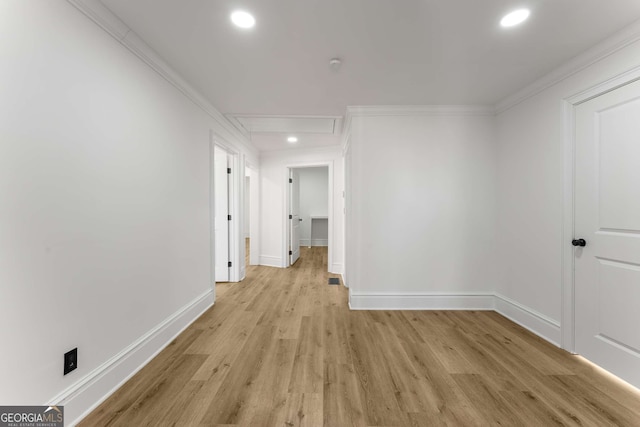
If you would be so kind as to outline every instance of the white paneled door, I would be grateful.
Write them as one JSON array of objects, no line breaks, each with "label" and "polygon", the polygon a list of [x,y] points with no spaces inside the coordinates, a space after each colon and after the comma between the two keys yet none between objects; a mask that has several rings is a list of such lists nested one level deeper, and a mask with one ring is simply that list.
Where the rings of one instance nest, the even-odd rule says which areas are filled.
[{"label": "white paneled door", "polygon": [[229,248],[229,178],[228,169],[229,165],[227,152],[216,146],[214,150],[214,192],[215,232],[214,236],[215,240],[215,282],[228,282],[230,278],[230,270],[229,263],[230,259]]},{"label": "white paneled door", "polygon": [[575,221],[575,238],[572,243],[575,247],[575,348],[576,352],[640,388],[640,82],[634,82],[576,106]]},{"label": "white paneled door", "polygon": [[290,177],[289,181],[290,185],[290,213],[289,217],[290,221],[290,265],[293,265],[298,259],[300,255],[300,191],[299,172],[295,169],[290,169]]}]

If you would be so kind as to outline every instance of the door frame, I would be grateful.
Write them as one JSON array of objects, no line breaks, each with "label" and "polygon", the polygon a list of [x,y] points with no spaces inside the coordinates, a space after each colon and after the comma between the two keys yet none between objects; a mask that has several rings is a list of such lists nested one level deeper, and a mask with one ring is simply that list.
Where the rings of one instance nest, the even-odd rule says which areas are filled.
[{"label": "door frame", "polygon": [[328,272],[331,270],[333,253],[333,246],[334,242],[333,235],[334,223],[333,200],[334,196],[333,185],[333,173],[334,161],[326,161],[322,162],[298,163],[284,165],[283,174],[284,190],[283,204],[284,208],[283,223],[283,230],[284,228],[282,247],[282,265],[285,269],[290,266],[289,248],[290,236],[289,218],[290,206],[290,191],[289,178],[291,169],[297,169],[313,167],[328,167],[328,244],[327,267]]},{"label": "door frame", "polygon": [[[259,231],[260,215],[260,196],[259,192],[260,182],[260,176],[259,169],[252,164],[245,158],[245,175],[248,169],[250,176],[251,185],[249,190],[250,206],[249,212],[243,212],[243,222],[246,215],[249,215],[250,229],[250,254],[249,265],[259,265],[259,241],[260,235]],[[244,188],[243,194],[246,193],[246,185]],[[245,269],[249,266],[245,265]]]},{"label": "door frame", "polygon": [[576,138],[575,133],[575,110],[577,106],[592,99],[617,89],[640,79],[640,66],[639,66],[590,87],[562,100],[564,123],[563,197],[562,240],[562,257],[561,266],[562,270],[561,289],[561,348],[575,354],[575,283],[574,271],[575,267],[574,249],[570,242],[574,238],[575,226],[575,176],[576,172],[575,157]]},{"label": "door frame", "polygon": [[214,131],[210,130],[210,218],[212,277],[215,285],[215,216],[214,172],[213,168],[214,162],[214,147],[217,146],[229,154],[229,163],[232,171],[229,177],[229,213],[233,219],[229,222],[229,259],[232,263],[229,273],[229,282],[237,282],[241,280],[240,271],[240,251],[239,246],[241,230],[240,224],[242,219],[242,211],[240,205],[241,190],[240,177],[244,177],[244,162],[239,161],[240,154],[235,147]]}]

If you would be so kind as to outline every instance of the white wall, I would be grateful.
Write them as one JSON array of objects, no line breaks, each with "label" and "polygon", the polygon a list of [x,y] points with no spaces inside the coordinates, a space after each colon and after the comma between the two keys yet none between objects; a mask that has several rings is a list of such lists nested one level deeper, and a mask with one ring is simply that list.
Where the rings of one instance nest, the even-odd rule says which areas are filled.
[{"label": "white wall", "polygon": [[493,117],[489,115],[478,116],[429,114],[398,114],[391,110],[373,115],[355,116],[352,121],[350,149],[351,193],[350,208],[347,212],[349,228],[347,274],[352,308],[413,308],[448,307],[431,298],[438,293],[457,300],[458,307],[486,305],[485,293],[491,293],[495,285],[495,139]]},{"label": "white wall", "polygon": [[[538,317],[555,326],[551,332],[545,333],[533,326],[534,330],[554,342],[560,342],[562,261],[562,248],[571,243],[562,237],[563,179],[563,147],[564,141],[563,100],[594,85],[640,65],[640,42],[635,42],[595,63],[499,114],[496,119],[498,144],[498,270],[497,293],[514,301]],[[582,59],[591,57],[594,51],[585,54]]]},{"label": "white wall", "polygon": [[328,216],[328,167],[314,167],[312,168],[302,168],[298,169],[299,173],[300,187],[300,215],[303,220],[301,224],[301,245],[305,246],[309,246],[310,239],[312,239],[312,246],[328,246],[328,220],[314,220],[313,236],[311,236],[311,216]]},{"label": "white wall", "polygon": [[342,156],[340,147],[327,147],[315,149],[294,149],[261,153],[260,174],[260,264],[281,267],[286,266],[286,261],[283,257],[286,243],[284,237],[286,233],[285,226],[288,220],[285,211],[285,187],[288,177],[287,166],[302,167],[324,163],[331,163],[333,172],[333,216],[334,220],[331,252],[332,262],[329,268],[331,272],[341,273],[343,269],[343,244],[344,222],[343,205],[344,176]]},{"label": "white wall", "polygon": [[[0,6],[0,335],[3,345],[0,354],[1,404],[65,404],[67,424],[76,419],[141,365],[213,302],[210,262],[209,155],[210,130],[226,135],[213,118],[68,2],[59,1],[11,1]],[[75,347],[79,347],[79,369],[63,377],[63,353]]]}]

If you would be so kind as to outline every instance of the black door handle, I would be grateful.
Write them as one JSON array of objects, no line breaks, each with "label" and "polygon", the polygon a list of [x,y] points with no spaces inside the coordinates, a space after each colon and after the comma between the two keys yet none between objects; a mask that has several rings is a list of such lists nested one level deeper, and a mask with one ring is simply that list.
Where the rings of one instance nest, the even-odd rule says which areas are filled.
[{"label": "black door handle", "polygon": [[578,247],[582,247],[586,246],[586,241],[583,239],[576,239],[572,240],[572,245]]}]

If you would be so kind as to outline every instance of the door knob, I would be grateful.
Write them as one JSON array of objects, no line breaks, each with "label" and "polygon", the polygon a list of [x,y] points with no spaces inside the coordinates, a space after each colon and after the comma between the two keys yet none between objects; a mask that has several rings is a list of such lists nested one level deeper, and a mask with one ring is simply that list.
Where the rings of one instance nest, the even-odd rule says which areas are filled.
[{"label": "door knob", "polygon": [[572,240],[572,245],[578,247],[582,247],[586,246],[586,241],[583,239],[576,239]]}]

